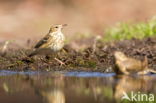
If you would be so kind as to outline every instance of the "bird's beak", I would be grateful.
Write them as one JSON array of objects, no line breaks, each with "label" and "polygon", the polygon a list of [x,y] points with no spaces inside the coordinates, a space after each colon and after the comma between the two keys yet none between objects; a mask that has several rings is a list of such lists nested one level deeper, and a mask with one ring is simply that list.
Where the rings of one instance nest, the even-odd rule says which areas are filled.
[{"label": "bird's beak", "polygon": [[63,24],[62,27],[68,26],[67,25],[67,24]]}]

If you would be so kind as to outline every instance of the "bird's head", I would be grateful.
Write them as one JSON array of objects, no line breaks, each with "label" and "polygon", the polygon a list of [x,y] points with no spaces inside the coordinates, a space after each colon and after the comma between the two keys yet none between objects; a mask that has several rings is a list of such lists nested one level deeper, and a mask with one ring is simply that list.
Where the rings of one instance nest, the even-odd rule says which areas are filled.
[{"label": "bird's head", "polygon": [[115,51],[114,55],[116,60],[118,60],[123,61],[127,59],[127,57],[124,53],[119,51]]},{"label": "bird's head", "polygon": [[48,32],[57,32],[58,30],[58,32],[62,30],[63,27],[67,26],[67,24],[63,24],[59,25],[53,25],[50,27],[50,31]]}]

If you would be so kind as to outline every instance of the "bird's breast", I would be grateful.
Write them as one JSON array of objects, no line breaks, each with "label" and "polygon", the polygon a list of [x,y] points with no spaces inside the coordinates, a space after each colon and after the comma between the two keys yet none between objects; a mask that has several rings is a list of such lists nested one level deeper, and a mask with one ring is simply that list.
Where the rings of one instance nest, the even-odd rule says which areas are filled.
[{"label": "bird's breast", "polygon": [[63,48],[64,44],[65,37],[64,36],[62,33],[57,33],[59,34],[53,35],[53,42],[50,47],[52,47],[50,48],[54,51],[58,51]]}]

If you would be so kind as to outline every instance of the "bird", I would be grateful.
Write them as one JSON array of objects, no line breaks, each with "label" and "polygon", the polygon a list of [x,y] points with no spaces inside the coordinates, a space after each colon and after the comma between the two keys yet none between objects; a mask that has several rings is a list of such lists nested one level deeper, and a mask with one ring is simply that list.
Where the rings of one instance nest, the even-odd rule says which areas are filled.
[{"label": "bird", "polygon": [[[56,24],[58,25],[53,25],[51,26],[49,31],[38,43],[34,46],[34,50],[27,56],[31,57],[37,55],[48,55],[55,54],[63,48],[64,46],[65,37],[63,33],[62,34],[62,29],[66,26],[68,25],[66,24],[58,24],[60,25]],[[63,62],[55,57],[54,59],[60,63],[61,65],[64,64]]]},{"label": "bird", "polygon": [[114,69],[114,71],[118,74],[124,74],[128,75],[134,73],[139,74],[137,75],[142,75],[150,73],[154,73],[155,75],[156,71],[151,69],[151,68],[148,67],[148,61],[146,56],[144,60],[145,61],[142,61],[126,56],[123,52],[119,51],[115,51],[114,55],[115,59],[115,63],[117,68]]}]

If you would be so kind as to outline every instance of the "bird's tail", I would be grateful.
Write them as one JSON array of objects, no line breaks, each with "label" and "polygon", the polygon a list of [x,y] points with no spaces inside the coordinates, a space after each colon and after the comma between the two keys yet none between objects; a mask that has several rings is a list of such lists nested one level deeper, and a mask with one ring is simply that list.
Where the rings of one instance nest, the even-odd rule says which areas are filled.
[{"label": "bird's tail", "polygon": [[35,51],[31,52],[28,56],[29,57],[31,57],[37,54],[37,51]]}]

